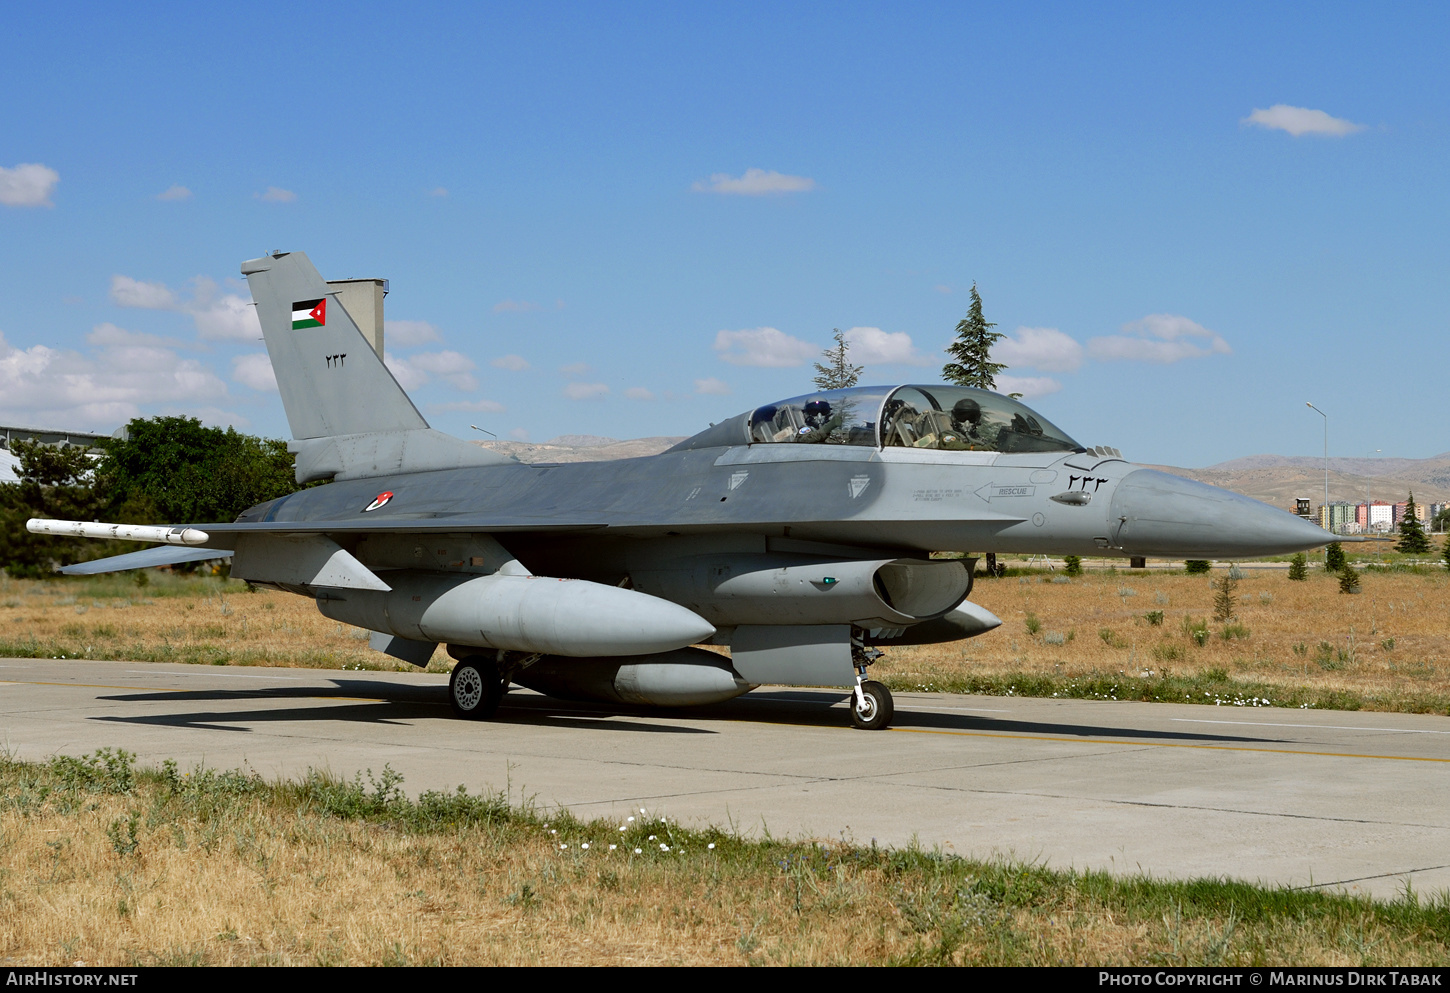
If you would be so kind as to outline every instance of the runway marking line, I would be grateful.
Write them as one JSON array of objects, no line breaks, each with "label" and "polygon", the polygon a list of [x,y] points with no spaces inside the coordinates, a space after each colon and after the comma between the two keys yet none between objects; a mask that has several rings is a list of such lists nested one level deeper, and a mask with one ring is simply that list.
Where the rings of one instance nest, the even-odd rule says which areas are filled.
[{"label": "runway marking line", "polygon": [[1381,728],[1361,726],[1341,726],[1310,724],[1235,721],[1199,719],[1169,718],[1173,722],[1204,723],[1226,725],[1282,727],[1305,729],[1361,730],[1374,732],[1415,733],[1450,734],[1450,730],[1420,729],[1412,729],[1385,727]]},{"label": "runway marking line", "polygon": [[890,730],[905,733],[936,734],[940,735],[1065,742],[1076,742],[1144,747],[1156,747],[1227,751],[1255,752],[1277,754],[1432,762],[1450,764],[1450,758],[1380,755],[1250,747],[1144,741],[1124,741],[1095,738],[1071,738],[1048,736],[992,733],[910,728],[892,728]]}]

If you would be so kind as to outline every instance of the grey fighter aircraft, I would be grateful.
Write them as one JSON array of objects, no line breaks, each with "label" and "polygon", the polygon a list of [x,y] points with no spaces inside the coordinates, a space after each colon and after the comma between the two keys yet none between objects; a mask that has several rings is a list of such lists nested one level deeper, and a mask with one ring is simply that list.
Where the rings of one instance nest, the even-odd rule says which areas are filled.
[{"label": "grey fighter aircraft", "polygon": [[930,552],[1000,552],[1193,558],[1251,557],[1310,549],[1331,540],[1317,525],[1245,497],[1126,462],[1114,448],[1086,448],[1028,406],[993,392],[941,384],[850,388],[790,398],[744,411],[653,457],[580,464],[524,464],[431,429],[363,336],[340,296],[302,253],[278,253],[243,263],[289,422],[298,483],[331,481],[252,508],[232,522],[134,526],[32,520],[31,532],[149,541],[163,546],[64,569],[92,573],[232,555],[232,577],[313,598],[324,616],[372,630],[372,647],[422,667],[442,642],[456,662],[448,688],[452,708],[463,718],[489,718],[511,682],[564,698],[674,707],[722,701],[767,683],[849,688],[856,727],[882,729],[893,719],[892,695],[866,673],[884,647],[976,637],[1002,621],[970,600],[973,559],[933,559]]}]

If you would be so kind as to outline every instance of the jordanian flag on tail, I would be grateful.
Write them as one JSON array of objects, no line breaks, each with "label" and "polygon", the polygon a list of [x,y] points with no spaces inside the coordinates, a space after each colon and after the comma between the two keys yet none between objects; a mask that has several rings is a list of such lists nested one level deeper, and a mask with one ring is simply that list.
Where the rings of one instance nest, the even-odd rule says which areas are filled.
[{"label": "jordanian flag on tail", "polygon": [[292,330],[326,326],[326,298],[316,300],[297,302],[293,304],[292,319]]}]

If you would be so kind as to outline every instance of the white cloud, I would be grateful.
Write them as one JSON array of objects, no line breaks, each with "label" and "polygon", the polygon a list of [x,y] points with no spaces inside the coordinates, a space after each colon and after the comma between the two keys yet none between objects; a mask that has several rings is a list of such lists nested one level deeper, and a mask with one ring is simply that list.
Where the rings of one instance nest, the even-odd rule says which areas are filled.
[{"label": "white cloud", "polygon": [[1341,137],[1363,130],[1365,126],[1348,120],[1333,117],[1323,111],[1281,104],[1277,104],[1267,109],[1255,109],[1248,117],[1241,119],[1241,124],[1251,124],[1262,128],[1283,130],[1296,137],[1306,134],[1314,134]]},{"label": "white cloud", "polygon": [[415,368],[408,360],[391,353],[386,353],[384,359],[384,363],[402,388],[406,391],[411,391],[423,385],[428,381],[429,377],[425,371]]},{"label": "white cloud", "polygon": [[1020,394],[1025,400],[1058,392],[1062,387],[1060,382],[1049,377],[1022,377],[1000,374],[994,377],[996,392],[1007,394]]},{"label": "white cloud", "polygon": [[209,340],[255,341],[262,337],[260,324],[251,302],[236,294],[217,295],[218,286],[212,279],[199,276],[194,279],[192,297],[187,301],[162,283],[141,281],[122,275],[114,275],[109,293],[114,303],[122,307],[179,311],[192,317],[200,337]]},{"label": "white cloud", "polygon": [[752,167],[737,179],[726,173],[713,173],[707,181],[698,181],[691,186],[694,192],[709,192],[721,194],[752,196],[808,192],[814,189],[816,181],[807,177],[787,175],[774,171],[767,171]]},{"label": "white cloud", "polygon": [[587,400],[602,399],[609,394],[609,387],[604,384],[593,384],[574,382],[566,385],[562,393],[571,400]]},{"label": "white cloud", "polygon": [[162,201],[178,201],[191,199],[193,195],[191,190],[185,186],[174,184],[162,192],[156,195],[155,199]]},{"label": "white cloud", "polygon": [[255,198],[264,202],[279,203],[288,203],[294,201],[298,198],[295,192],[270,185],[264,193],[253,194]]},{"label": "white cloud", "polygon": [[529,431],[525,428],[519,427],[510,430],[509,437],[515,441],[526,442],[529,437]]},{"label": "white cloud", "polygon": [[[1153,314],[1122,326],[1125,335],[1099,337],[1088,340],[1087,349],[1088,356],[1099,361],[1129,360],[1168,364],[1186,359],[1205,357],[1212,354],[1230,354],[1232,350],[1228,343],[1216,333],[1183,316],[1167,314]],[[1204,339],[1207,343],[1201,345],[1190,339]]]},{"label": "white cloud", "polygon": [[655,399],[653,392],[646,388],[640,387],[630,387],[625,390],[625,396],[631,399],[646,401]]},{"label": "white cloud", "polygon": [[428,322],[412,320],[385,320],[385,340],[391,345],[402,347],[412,347],[441,340],[441,336],[435,327]]},{"label": "white cloud", "polygon": [[493,367],[516,372],[527,369],[531,366],[525,359],[518,355],[514,354],[510,354],[492,359],[490,365]]},{"label": "white cloud", "polygon": [[771,326],[737,331],[722,330],[717,333],[713,347],[722,360],[736,365],[771,368],[781,368],[799,366],[816,357],[820,351],[819,347],[788,335]]},{"label": "white cloud", "polygon": [[535,311],[541,309],[539,304],[525,300],[516,301],[512,299],[505,299],[492,307],[494,313]]},{"label": "white cloud", "polygon": [[23,163],[9,169],[0,167],[0,203],[9,206],[32,207],[38,206],[53,207],[50,196],[59,180],[59,173],[45,165],[34,163]]},{"label": "white cloud", "polygon": [[953,287],[943,284],[939,284],[934,287],[936,292],[946,295],[953,293]]},{"label": "white cloud", "polygon": [[24,349],[12,348],[0,334],[0,417],[9,422],[109,429],[160,405],[182,405],[179,409],[201,412],[227,394],[226,384],[196,360],[180,357],[174,350],[128,338],[123,329],[105,330],[98,328],[96,333],[104,343],[96,353],[89,354],[37,345]]},{"label": "white cloud", "polygon": [[254,341],[262,339],[262,330],[254,308],[250,302],[237,295],[227,294],[203,304],[193,304],[185,309],[193,318],[200,338],[211,340]]},{"label": "white cloud", "polygon": [[577,362],[575,363],[561,367],[559,371],[566,376],[575,377],[584,375],[591,371],[591,366],[583,362]]},{"label": "white cloud", "polygon": [[277,392],[278,388],[274,370],[266,353],[251,353],[233,357],[232,362],[232,379],[260,392]]},{"label": "white cloud", "polygon": [[446,187],[438,186],[427,192],[427,196],[443,198],[449,196],[449,192]]},{"label": "white cloud", "polygon": [[1084,360],[1083,346],[1071,337],[1055,328],[1041,328],[1019,327],[1016,331],[997,342],[992,351],[992,360],[1005,364],[1008,368],[1028,367],[1048,372],[1071,372],[1080,368]]},{"label": "white cloud", "polygon": [[872,365],[882,364],[927,365],[931,360],[916,351],[908,334],[904,332],[889,333],[875,327],[853,327],[843,333],[849,346],[847,356],[850,363]]},{"label": "white cloud", "polygon": [[437,376],[458,389],[466,392],[477,389],[477,381],[470,373],[475,367],[475,363],[464,355],[450,350],[420,353],[409,357],[408,361],[414,369]]},{"label": "white cloud", "polygon": [[448,411],[479,412],[500,413],[505,412],[507,408],[499,402],[487,399],[481,399],[476,401],[462,401],[439,404],[433,404],[429,406],[429,410]]},{"label": "white cloud", "polygon": [[114,275],[111,282],[110,295],[113,302],[122,307],[150,309],[175,309],[178,304],[176,295],[162,283],[151,283],[140,281],[121,275]]},{"label": "white cloud", "polygon": [[707,378],[694,380],[694,386],[696,394],[709,395],[727,395],[731,393],[730,386],[717,378],[709,377]]}]

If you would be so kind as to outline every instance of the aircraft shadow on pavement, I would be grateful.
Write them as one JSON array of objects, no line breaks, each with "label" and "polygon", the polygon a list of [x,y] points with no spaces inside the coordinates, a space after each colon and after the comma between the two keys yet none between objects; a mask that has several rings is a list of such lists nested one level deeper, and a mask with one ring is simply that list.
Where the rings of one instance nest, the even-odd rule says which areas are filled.
[{"label": "aircraft shadow on pavement", "polygon": [[[247,731],[246,723],[318,721],[404,725],[424,719],[435,719],[447,712],[446,690],[439,686],[338,678],[330,686],[231,688],[122,693],[99,698],[118,702],[225,703],[335,699],[339,702],[308,707],[295,706],[93,718],[110,722]],[[650,708],[566,701],[531,693],[507,693],[492,723],[654,733],[715,734],[710,728],[661,722],[673,719],[695,721],[757,722],[804,727],[849,728],[845,690],[779,690],[750,694],[717,704],[685,708]],[[1189,742],[1256,744],[1282,742],[1284,738],[1070,723],[914,710],[908,705],[898,707],[894,727],[928,730]]]},{"label": "aircraft shadow on pavement", "polygon": [[[335,699],[339,702],[307,707],[290,706],[259,709],[214,710],[129,716],[110,715],[91,718],[105,722],[249,732],[248,723],[323,721],[410,726],[417,721],[448,716],[446,690],[442,687],[401,685],[397,683],[334,679],[331,687],[270,687],[121,693],[97,698],[115,702],[226,703]],[[605,719],[618,713],[636,716],[630,709],[611,710],[540,697],[507,696],[492,724],[510,723],[653,733],[714,734],[705,728],[636,721],[621,723]],[[659,712],[640,711],[639,716],[659,717]],[[475,722],[457,721],[460,727],[476,726]]]}]

